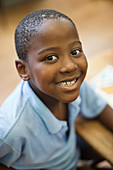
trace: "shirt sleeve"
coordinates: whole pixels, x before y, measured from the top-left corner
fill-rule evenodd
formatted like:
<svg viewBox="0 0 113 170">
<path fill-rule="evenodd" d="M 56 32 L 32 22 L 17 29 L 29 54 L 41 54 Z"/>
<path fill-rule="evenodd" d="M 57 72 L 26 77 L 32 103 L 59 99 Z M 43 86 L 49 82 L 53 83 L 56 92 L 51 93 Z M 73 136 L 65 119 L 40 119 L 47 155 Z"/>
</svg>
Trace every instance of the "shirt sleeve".
<svg viewBox="0 0 113 170">
<path fill-rule="evenodd" d="M 6 140 L 6 135 L 7 137 L 9 126 L 8 128 L 9 122 L 8 120 L 7 122 L 8 117 L 7 114 L 3 113 L 0 107 L 0 163 L 1 163 L 9 167 L 11 166 L 11 165 L 19 156 L 18 152 L 13 148 L 12 147 L 11 145 L 7 143 L 8 142 L 4 140 Z"/>
<path fill-rule="evenodd" d="M 89 118 L 93 118 L 99 115 L 105 107 L 106 107 L 107 103 L 102 97 L 103 96 L 101 96 L 95 92 L 94 87 L 93 87 L 85 81 L 84 81 L 81 87 L 80 91 L 81 105 L 80 103 L 81 111 L 81 115 L 82 113 L 85 117 Z"/>
<path fill-rule="evenodd" d="M 6 142 L 5 144 L 4 140 L 0 139 L 0 163 L 1 163 L 7 166 L 8 167 L 12 166 L 10 165 L 16 160 L 14 159 L 18 157 L 18 153 L 13 151 L 14 150 L 10 147 L 12 146 L 9 146 Z"/>
</svg>

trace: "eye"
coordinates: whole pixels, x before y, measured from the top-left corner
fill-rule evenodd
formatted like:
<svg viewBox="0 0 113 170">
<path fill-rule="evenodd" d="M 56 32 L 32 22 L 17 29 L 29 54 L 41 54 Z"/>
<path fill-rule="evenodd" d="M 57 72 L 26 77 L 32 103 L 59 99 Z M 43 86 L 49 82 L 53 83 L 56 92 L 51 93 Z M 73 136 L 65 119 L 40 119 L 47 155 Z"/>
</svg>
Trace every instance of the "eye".
<svg viewBox="0 0 113 170">
<path fill-rule="evenodd" d="M 58 57 L 54 55 L 51 55 L 46 57 L 46 61 L 54 61 L 58 59 Z"/>
<path fill-rule="evenodd" d="M 81 51 L 82 50 L 76 49 L 71 51 L 71 55 L 74 56 L 78 55 Z"/>
</svg>

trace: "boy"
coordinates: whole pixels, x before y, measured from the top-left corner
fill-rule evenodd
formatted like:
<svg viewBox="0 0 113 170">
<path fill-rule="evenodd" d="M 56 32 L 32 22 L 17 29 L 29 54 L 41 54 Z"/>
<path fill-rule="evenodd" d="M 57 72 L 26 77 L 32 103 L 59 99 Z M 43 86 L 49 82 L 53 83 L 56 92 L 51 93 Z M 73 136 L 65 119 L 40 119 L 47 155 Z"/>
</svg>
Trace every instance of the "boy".
<svg viewBox="0 0 113 170">
<path fill-rule="evenodd" d="M 0 111 L 0 162 L 5 165 L 17 169 L 37 169 L 60 170 L 75 170 L 76 168 L 79 157 L 79 151 L 76 145 L 76 138 L 74 126 L 74 122 L 76 117 L 79 113 L 83 114 L 85 117 L 90 118 L 98 117 L 106 125 L 113 131 L 113 127 L 111 119 L 113 116 L 113 111 L 102 98 L 98 96 L 84 80 L 87 69 L 87 61 L 82 49 L 82 45 L 79 39 L 76 27 L 72 20 L 62 13 L 52 10 L 41 10 L 29 14 L 18 25 L 15 32 L 15 39 L 16 49 L 19 59 L 16 60 L 16 67 L 20 76 L 23 80 L 3 104 Z"/>
</svg>

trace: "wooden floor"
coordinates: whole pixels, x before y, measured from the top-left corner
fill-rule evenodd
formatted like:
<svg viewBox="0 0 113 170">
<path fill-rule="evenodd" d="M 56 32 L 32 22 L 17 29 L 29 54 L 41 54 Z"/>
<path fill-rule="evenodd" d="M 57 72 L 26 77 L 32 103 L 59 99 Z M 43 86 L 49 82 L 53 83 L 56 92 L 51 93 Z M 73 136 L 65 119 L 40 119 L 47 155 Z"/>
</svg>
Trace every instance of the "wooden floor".
<svg viewBox="0 0 113 170">
<path fill-rule="evenodd" d="M 13 90 L 20 80 L 19 76 L 18 76 L 15 68 L 14 61 L 17 56 L 15 51 L 14 40 L 14 34 L 15 28 L 20 20 L 27 14 L 30 12 L 44 8 L 46 8 L 58 10 L 68 15 L 75 23 L 79 31 L 81 42 L 82 40 L 84 50 L 88 59 L 100 53 L 113 52 L 113 0 L 29 0 L 27 1 L 22 3 L 14 6 L 4 7 L 0 13 L 0 106 L 3 101 L 10 93 Z M 96 70 L 96 65 L 95 68 Z"/>
</svg>

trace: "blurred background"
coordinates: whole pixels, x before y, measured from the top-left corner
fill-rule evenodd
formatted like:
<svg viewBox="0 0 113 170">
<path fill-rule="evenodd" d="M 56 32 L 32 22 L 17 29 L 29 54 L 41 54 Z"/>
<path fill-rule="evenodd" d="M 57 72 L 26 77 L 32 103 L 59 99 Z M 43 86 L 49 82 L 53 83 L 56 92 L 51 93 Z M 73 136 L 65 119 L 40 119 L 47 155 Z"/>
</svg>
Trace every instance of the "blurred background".
<svg viewBox="0 0 113 170">
<path fill-rule="evenodd" d="M 79 34 L 82 42 L 84 51 L 89 61 L 90 57 L 94 57 L 99 54 L 108 52 L 113 53 L 113 0 L 0 0 L 0 106 L 3 101 L 10 93 L 16 86 L 19 83 L 20 79 L 15 68 L 15 64 L 14 61 L 17 57 L 15 50 L 14 39 L 14 35 L 15 29 L 20 20 L 26 15 L 31 12 L 37 10 L 46 8 L 47 9 L 54 9 L 64 13 L 70 17 L 75 23 L 78 29 Z M 96 70 L 96 65 L 95 68 Z"/>
</svg>

